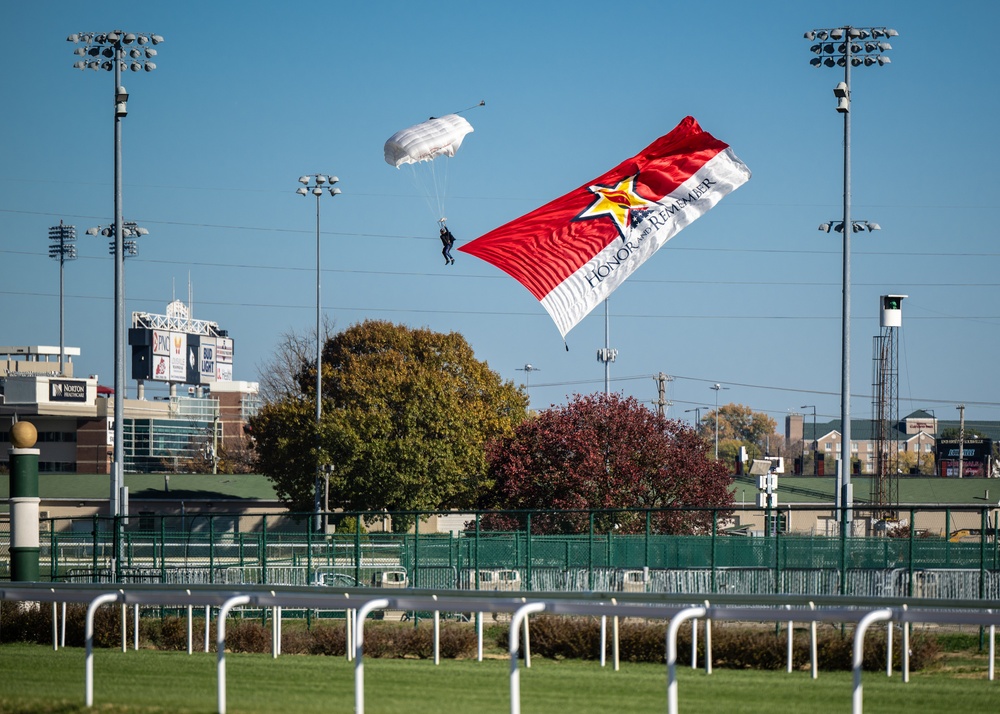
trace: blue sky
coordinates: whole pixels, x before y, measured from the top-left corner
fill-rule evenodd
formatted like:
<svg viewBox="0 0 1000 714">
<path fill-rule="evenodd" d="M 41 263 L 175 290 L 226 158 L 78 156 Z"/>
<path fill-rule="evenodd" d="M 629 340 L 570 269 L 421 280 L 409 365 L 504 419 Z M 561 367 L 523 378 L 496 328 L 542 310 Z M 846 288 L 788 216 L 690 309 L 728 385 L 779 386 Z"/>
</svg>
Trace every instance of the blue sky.
<svg viewBox="0 0 1000 714">
<path fill-rule="evenodd" d="M 968 420 L 1000 418 L 996 353 L 1000 352 L 1000 249 L 996 245 L 998 86 L 992 54 L 1000 5 L 990 0 L 932 2 L 638 2 L 612 7 L 604 2 L 406 3 L 110 2 L 86 6 L 78 2 L 4 3 L 0 15 L 8 37 L 19 38 L 0 79 L 4 106 L 0 124 L 0 345 L 58 344 L 58 263 L 47 258 L 47 229 L 61 220 L 78 228 L 80 259 L 65 266 L 66 344 L 83 349 L 75 370 L 112 384 L 113 267 L 105 239 L 82 235 L 87 228 L 113 222 L 112 78 L 109 73 L 74 70 L 70 32 L 121 30 L 162 34 L 156 72 L 123 76 L 131 99 L 123 127 L 124 215 L 150 230 L 126 265 L 126 310 L 162 313 L 173 296 L 185 299 L 192 284 L 194 317 L 216 321 L 236 339 L 234 378 L 254 381 L 285 331 L 309 332 L 315 324 L 315 200 L 295 195 L 300 174 L 337 173 L 343 193 L 322 203 L 323 311 L 339 329 L 370 317 L 461 334 L 501 376 L 523 384 L 529 363 L 532 407 L 564 403 L 570 394 L 603 391 L 604 310 L 598 308 L 563 339 L 529 291 L 496 269 L 463 253 L 445 269 L 433 214 L 409 175 L 383 163 L 382 143 L 400 127 L 487 101 L 465 115 L 476 128 L 448 167 L 446 212 L 460 245 L 594 178 L 673 128 L 686 114 L 733 147 L 754 177 L 647 261 L 609 300 L 613 390 L 653 402 L 658 372 L 671 375 L 669 416 L 691 420 L 694 407 L 715 407 L 714 382 L 724 385 L 719 403 L 740 402 L 777 419 L 814 404 L 820 420 L 840 417 L 841 255 L 839 235 L 817 232 L 817 224 L 841 216 L 844 125 L 831 90 L 844 71 L 813 67 L 805 30 L 846 25 L 894 27 L 892 64 L 852 72 L 853 218 L 878 222 L 884 230 L 852 239 L 852 416 L 871 416 L 872 341 L 879 332 L 878 295 L 906 293 L 899 342 L 899 412 L 928 407 L 941 419 L 955 419 L 963 402 Z"/>
</svg>

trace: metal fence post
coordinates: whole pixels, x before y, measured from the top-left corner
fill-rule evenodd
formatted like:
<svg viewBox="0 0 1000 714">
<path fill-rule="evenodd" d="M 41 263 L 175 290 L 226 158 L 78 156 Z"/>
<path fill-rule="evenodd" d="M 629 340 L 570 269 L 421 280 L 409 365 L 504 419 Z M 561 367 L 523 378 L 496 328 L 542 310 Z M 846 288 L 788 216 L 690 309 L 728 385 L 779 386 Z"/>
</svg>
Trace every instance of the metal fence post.
<svg viewBox="0 0 1000 714">
<path fill-rule="evenodd" d="M 55 529 L 55 524 L 54 519 L 49 521 L 50 528 L 49 539 L 50 578 L 51 581 L 55 581 L 58 579 L 57 554 L 57 537 Z"/>
<path fill-rule="evenodd" d="M 112 519 L 114 541 L 113 546 L 113 582 L 121 582 L 120 572 L 122 557 L 122 543 L 123 529 L 122 517 L 117 515 Z"/>
<path fill-rule="evenodd" d="M 594 552 L 594 515 L 592 509 L 589 513 L 588 538 L 588 590 L 594 590 L 594 565 L 593 560 Z"/>
<path fill-rule="evenodd" d="M 650 538 L 651 526 L 651 511 L 647 508 L 645 512 L 644 551 L 644 562 L 643 564 L 645 569 L 649 569 Z"/>
<path fill-rule="evenodd" d="M 209 530 L 209 565 L 210 569 L 209 578 L 209 583 L 215 583 L 214 579 L 215 569 L 214 565 L 215 557 L 214 519 L 212 514 L 208 514 Z"/>
<path fill-rule="evenodd" d="M 306 559 L 307 567 L 307 572 L 306 579 L 307 583 L 311 581 L 311 576 L 313 571 L 312 562 L 312 533 L 313 529 L 310 527 L 306 527 L 306 539 L 307 555 Z"/>
<path fill-rule="evenodd" d="M 479 591 L 480 583 L 479 549 L 480 543 L 480 521 L 481 515 L 478 511 L 475 515 L 474 555 L 475 583 L 475 590 Z"/>
<path fill-rule="evenodd" d="M 775 509 L 774 522 L 773 521 L 774 533 L 774 537 L 773 541 L 775 569 L 774 572 L 774 591 L 776 594 L 781 592 L 781 586 L 780 541 L 780 510 Z"/>
<path fill-rule="evenodd" d="M 92 581 L 97 583 L 98 571 L 98 544 L 99 518 L 96 513 L 93 517 L 92 544 Z"/>
<path fill-rule="evenodd" d="M 841 546 L 840 559 L 840 582 L 839 587 L 840 595 L 845 595 L 847 591 L 847 531 L 849 522 L 846 520 L 846 516 L 842 513 L 838 513 L 840 525 Z M 846 507 L 842 506 L 840 510 L 845 511 Z"/>
<path fill-rule="evenodd" d="M 355 513 L 354 552 L 355 580 L 360 583 L 361 573 L 361 523 L 362 521 L 360 513 Z"/>
<path fill-rule="evenodd" d="M 262 572 L 266 572 L 267 564 L 267 514 L 263 514 L 261 532 L 259 542 L 259 548 L 258 561 L 262 569 Z"/>
<path fill-rule="evenodd" d="M 420 522 L 419 513 L 415 513 L 414 516 L 415 520 L 414 527 L 414 542 L 413 563 L 414 587 L 419 587 L 419 526 Z"/>
<path fill-rule="evenodd" d="M 711 550 L 711 593 L 717 593 L 717 542 L 718 510 L 713 508 L 712 515 Z"/>
<path fill-rule="evenodd" d="M 979 599 L 985 599 L 986 593 L 985 583 L 986 577 L 986 549 L 988 518 L 987 507 L 981 507 L 980 544 L 980 565 L 979 588 Z M 983 629 L 981 625 L 980 630 L 982 636 Z"/>
<path fill-rule="evenodd" d="M 526 566 L 527 590 L 532 591 L 532 550 L 531 521 L 531 512 L 529 511 L 526 517 Z"/>
<path fill-rule="evenodd" d="M 910 508 L 910 526 L 908 550 L 908 586 L 907 593 L 908 597 L 913 597 L 914 564 L 914 549 L 916 525 L 915 522 L 915 509 Z"/>
<path fill-rule="evenodd" d="M 165 516 L 160 516 L 160 563 L 161 579 L 164 583 L 166 580 L 166 545 Z"/>
</svg>

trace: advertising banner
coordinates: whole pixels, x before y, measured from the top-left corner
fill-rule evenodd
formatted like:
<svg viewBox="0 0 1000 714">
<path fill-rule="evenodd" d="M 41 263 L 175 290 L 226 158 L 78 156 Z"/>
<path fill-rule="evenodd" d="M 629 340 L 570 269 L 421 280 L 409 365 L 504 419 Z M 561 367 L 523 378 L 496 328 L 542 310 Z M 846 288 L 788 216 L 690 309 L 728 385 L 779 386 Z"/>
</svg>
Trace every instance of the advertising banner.
<svg viewBox="0 0 1000 714">
<path fill-rule="evenodd" d="M 199 349 L 199 374 L 201 383 L 207 383 L 216 380 L 216 340 L 212 337 L 201 337 Z"/>
<path fill-rule="evenodd" d="M 185 383 L 193 385 L 197 385 L 201 383 L 200 361 L 200 336 L 196 335 L 188 335 L 186 349 L 186 364 Z"/>
<path fill-rule="evenodd" d="M 170 333 L 162 330 L 152 330 L 152 344 L 153 354 L 169 356 L 171 352 L 171 346 Z"/>
<path fill-rule="evenodd" d="M 170 332 L 170 362 L 169 381 L 174 382 L 182 383 L 186 382 L 187 372 L 186 366 L 187 352 L 187 334 L 178 332 Z"/>
</svg>

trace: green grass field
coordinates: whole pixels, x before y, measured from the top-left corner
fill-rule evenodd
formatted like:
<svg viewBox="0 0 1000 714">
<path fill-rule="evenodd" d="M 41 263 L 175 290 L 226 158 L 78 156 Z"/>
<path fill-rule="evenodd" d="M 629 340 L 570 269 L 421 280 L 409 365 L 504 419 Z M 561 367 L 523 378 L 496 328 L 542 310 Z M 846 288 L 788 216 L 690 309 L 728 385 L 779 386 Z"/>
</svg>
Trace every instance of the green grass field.
<svg viewBox="0 0 1000 714">
<path fill-rule="evenodd" d="M 365 659 L 366 711 L 373 714 L 462 712 L 468 714 L 509 712 L 509 662 L 504 659 L 445 661 Z M 98 712 L 212 712 L 216 710 L 216 654 L 151 651 L 96 650 L 95 659 L 94 710 Z M 663 665 L 624 663 L 618 673 L 595 662 L 533 660 L 531 669 L 521 671 L 522 710 L 528 714 L 564 713 L 653 712 L 666 710 L 666 671 Z M 821 672 L 818 680 L 812 681 L 807 672 L 765 672 L 716 669 L 711 676 L 687 666 L 678 667 L 680 711 L 737 714 L 776 714 L 780 712 L 850 712 L 851 678 L 850 672 Z M 254 712 L 353 712 L 353 663 L 334 657 L 283 655 L 275 661 L 268 655 L 227 654 L 228 712 Z M 70 647 L 57 652 L 46 646 L 16 644 L 0 646 L 0 712 L 84 712 L 84 650 Z M 937 714 L 941 712 L 994 712 L 1000 710 L 1000 681 L 988 682 L 984 667 L 912 674 L 910 683 L 903 684 L 900 674 L 864 673 L 865 711 Z"/>
</svg>

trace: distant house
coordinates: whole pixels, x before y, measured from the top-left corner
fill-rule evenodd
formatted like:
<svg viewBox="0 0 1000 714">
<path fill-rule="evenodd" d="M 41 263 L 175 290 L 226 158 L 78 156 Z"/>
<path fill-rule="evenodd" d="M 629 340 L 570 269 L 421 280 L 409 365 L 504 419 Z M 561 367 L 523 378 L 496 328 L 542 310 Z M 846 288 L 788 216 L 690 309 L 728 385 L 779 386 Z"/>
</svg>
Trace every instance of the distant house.
<svg viewBox="0 0 1000 714">
<path fill-rule="evenodd" d="M 831 475 L 841 452 L 841 421 L 837 419 L 821 422 L 813 422 L 804 414 L 789 414 L 785 420 L 785 438 L 788 445 L 800 444 L 803 457 L 802 474 Z M 940 433 L 951 430 L 958 431 L 961 423 L 957 420 L 940 420 L 928 411 L 916 410 L 889 428 L 888 439 L 895 444 L 897 452 L 935 456 L 936 475 L 946 477 L 957 476 L 957 460 L 939 452 Z M 969 439 L 970 446 L 974 440 L 979 447 L 969 454 L 970 458 L 963 461 L 963 477 L 988 477 L 993 471 L 992 445 L 1000 439 L 1000 421 L 965 421 L 965 429 L 970 433 L 984 434 L 985 439 Z M 851 419 L 851 458 L 860 474 L 873 474 L 876 452 L 872 419 Z"/>
</svg>

